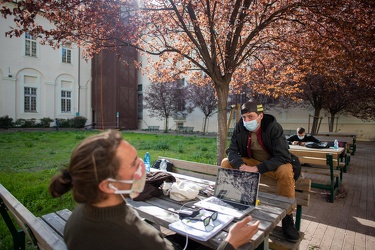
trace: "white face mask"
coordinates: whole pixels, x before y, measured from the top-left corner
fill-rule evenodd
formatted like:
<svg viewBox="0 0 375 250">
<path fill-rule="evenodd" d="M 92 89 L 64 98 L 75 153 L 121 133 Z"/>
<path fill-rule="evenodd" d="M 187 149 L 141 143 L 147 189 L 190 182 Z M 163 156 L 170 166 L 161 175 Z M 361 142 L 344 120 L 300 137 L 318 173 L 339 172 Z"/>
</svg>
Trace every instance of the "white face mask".
<svg viewBox="0 0 375 250">
<path fill-rule="evenodd" d="M 108 181 L 114 182 L 118 182 L 128 184 L 132 184 L 132 186 L 130 190 L 120 190 L 116 188 L 112 185 L 110 187 L 114 189 L 115 189 L 115 194 L 130 194 L 129 196 L 133 199 L 137 197 L 144 189 L 145 184 L 146 180 L 146 172 L 144 163 L 141 161 L 137 170 L 134 174 L 133 176 L 133 180 L 118 180 L 111 178 L 107 178 Z"/>
<path fill-rule="evenodd" d="M 258 117 L 257 119 L 250 121 L 247 122 L 243 121 L 243 124 L 247 130 L 252 131 L 256 130 L 257 129 L 259 125 L 257 121 Z"/>
<path fill-rule="evenodd" d="M 304 139 L 305 136 L 299 136 L 298 134 L 298 138 L 301 140 Z"/>
</svg>

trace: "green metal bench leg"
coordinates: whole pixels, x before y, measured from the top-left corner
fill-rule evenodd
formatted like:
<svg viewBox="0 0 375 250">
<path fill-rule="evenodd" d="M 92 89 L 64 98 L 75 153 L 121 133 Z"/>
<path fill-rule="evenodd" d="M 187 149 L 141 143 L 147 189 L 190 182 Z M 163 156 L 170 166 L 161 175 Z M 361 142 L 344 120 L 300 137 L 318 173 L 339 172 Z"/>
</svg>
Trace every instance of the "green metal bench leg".
<svg viewBox="0 0 375 250">
<path fill-rule="evenodd" d="M 332 204 L 334 201 L 335 195 L 335 179 L 334 175 L 333 158 L 332 154 L 327 154 L 326 157 L 327 161 L 326 161 L 328 166 L 330 167 L 330 201 Z M 339 185 L 338 182 L 336 182 L 337 185 Z M 337 181 L 337 178 L 336 180 Z"/>
<path fill-rule="evenodd" d="M 335 193 L 335 188 L 331 186 L 335 184 L 331 184 L 330 191 L 330 202 L 333 203 L 334 203 Z"/>
<path fill-rule="evenodd" d="M 356 140 L 357 139 L 353 138 L 352 151 L 352 155 L 354 155 L 356 150 Z"/>
<path fill-rule="evenodd" d="M 0 200 L 0 212 L 9 230 L 12 235 L 13 240 L 14 250 L 25 250 L 25 234 L 23 230 L 17 230 L 12 221 L 7 211 L 7 209 L 1 198 Z"/>
<path fill-rule="evenodd" d="M 347 155 L 349 154 L 346 154 L 344 160 L 345 162 L 344 171 L 342 172 L 347 173 L 347 169 L 349 164 L 350 159 L 349 161 L 350 156 Z"/>
<path fill-rule="evenodd" d="M 268 250 L 269 248 L 269 242 L 268 244 L 269 240 L 269 238 L 270 237 L 266 236 L 263 241 L 256 249 L 257 250 Z"/>
<path fill-rule="evenodd" d="M 13 238 L 14 250 L 25 250 L 25 234 L 22 230 L 18 230 L 16 235 L 14 234 L 13 233 Z"/>
<path fill-rule="evenodd" d="M 295 226 L 298 231 L 300 231 L 300 227 L 302 215 L 302 207 L 301 205 L 297 205 L 296 217 Z"/>
</svg>

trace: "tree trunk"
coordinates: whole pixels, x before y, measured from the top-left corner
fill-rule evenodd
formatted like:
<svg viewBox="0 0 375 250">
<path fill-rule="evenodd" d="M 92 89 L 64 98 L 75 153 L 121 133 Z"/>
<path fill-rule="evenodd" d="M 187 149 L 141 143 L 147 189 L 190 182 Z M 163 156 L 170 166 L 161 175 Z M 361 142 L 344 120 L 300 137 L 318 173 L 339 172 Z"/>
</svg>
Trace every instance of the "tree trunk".
<svg viewBox="0 0 375 250">
<path fill-rule="evenodd" d="M 165 128 L 164 133 L 168 133 L 168 118 L 170 117 L 165 117 Z"/>
<path fill-rule="evenodd" d="M 328 122 L 329 128 L 329 132 L 334 132 L 335 115 L 336 114 L 332 114 L 331 112 L 331 117 L 329 117 L 329 124 Z"/>
<path fill-rule="evenodd" d="M 204 134 L 206 134 L 206 128 L 207 124 L 208 116 L 205 116 L 204 121 L 203 135 Z"/>
<path fill-rule="evenodd" d="M 313 135 L 317 133 L 318 133 L 319 119 L 320 119 L 319 114 L 320 116 L 320 110 L 322 109 L 315 109 L 314 112 L 313 122 L 311 130 L 311 134 Z"/>
<path fill-rule="evenodd" d="M 227 132 L 226 134 L 227 128 L 227 102 L 229 90 L 229 84 L 222 83 L 219 85 L 220 84 L 215 84 L 215 88 L 217 93 L 218 99 L 218 121 L 217 142 L 217 165 L 220 165 L 222 160 L 225 156 L 225 152 L 227 144 Z"/>
</svg>

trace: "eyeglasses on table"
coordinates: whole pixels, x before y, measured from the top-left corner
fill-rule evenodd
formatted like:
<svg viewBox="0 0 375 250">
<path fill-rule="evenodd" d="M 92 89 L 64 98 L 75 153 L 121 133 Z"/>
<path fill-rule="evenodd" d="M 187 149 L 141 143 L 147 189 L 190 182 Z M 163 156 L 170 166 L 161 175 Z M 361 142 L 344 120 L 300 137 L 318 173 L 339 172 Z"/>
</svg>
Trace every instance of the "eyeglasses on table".
<svg viewBox="0 0 375 250">
<path fill-rule="evenodd" d="M 205 229 L 205 231 L 212 231 L 219 223 L 217 220 L 218 216 L 218 212 L 215 212 L 211 214 L 211 215 L 204 218 L 199 218 L 205 215 L 200 214 L 196 217 L 189 217 L 185 218 L 186 220 L 186 222 L 183 221 L 185 225 L 192 226 L 188 224 L 191 221 L 202 221 Z M 211 223 L 212 220 L 212 225 Z"/>
</svg>

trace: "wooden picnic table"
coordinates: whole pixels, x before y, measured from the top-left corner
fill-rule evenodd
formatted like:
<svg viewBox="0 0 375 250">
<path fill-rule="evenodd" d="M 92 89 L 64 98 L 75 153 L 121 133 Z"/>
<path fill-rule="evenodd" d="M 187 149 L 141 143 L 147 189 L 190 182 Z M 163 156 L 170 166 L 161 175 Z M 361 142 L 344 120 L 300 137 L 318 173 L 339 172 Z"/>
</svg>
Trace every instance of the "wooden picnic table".
<svg viewBox="0 0 375 250">
<path fill-rule="evenodd" d="M 313 136 L 318 137 L 322 136 L 326 137 L 330 137 L 330 141 L 334 141 L 336 139 L 340 141 L 344 141 L 343 137 L 344 138 L 350 138 L 351 140 L 350 147 L 351 153 L 353 156 L 356 150 L 356 139 L 357 135 L 356 133 L 344 132 L 319 132 Z"/>
<path fill-rule="evenodd" d="M 356 141 L 354 137 L 338 136 L 332 137 L 334 136 L 320 135 L 313 136 L 321 141 L 330 142 L 334 142 L 335 138 L 336 139 L 340 142 L 344 142 L 347 152 L 353 155 L 356 149 Z"/>
<path fill-rule="evenodd" d="M 259 197 L 260 203 L 253 211 L 249 213 L 254 219 L 260 221 L 259 229 L 258 233 L 254 235 L 250 242 L 244 245 L 241 249 L 246 249 L 251 250 L 256 249 L 268 249 L 269 234 L 286 215 L 291 212 L 296 205 L 295 199 L 290 199 L 285 197 L 267 193 L 260 192 Z M 166 196 L 154 197 L 145 201 L 134 201 L 128 198 L 127 202 L 131 205 L 138 211 L 139 215 L 154 224 L 154 226 L 168 228 L 169 224 L 179 220 L 178 211 L 183 207 L 183 209 L 194 207 L 194 202 L 207 198 L 208 197 L 200 194 L 193 202 L 181 202 L 175 201 Z M 217 234 L 207 241 L 196 241 L 203 245 L 213 249 L 216 249 L 225 238 L 231 225 L 237 221 L 235 220 L 230 224 L 224 228 Z M 186 180 L 196 183 L 201 189 L 215 184 L 215 182 L 211 181 L 174 173 L 172 173 L 177 179 Z M 151 170 L 155 172 L 159 170 Z"/>
<path fill-rule="evenodd" d="M 323 142 L 334 142 L 335 138 L 336 139 L 340 142 L 340 141 L 348 144 L 351 145 L 353 144 L 353 139 L 350 137 L 335 137 L 329 136 L 318 135 L 314 136 L 314 137 Z"/>
<path fill-rule="evenodd" d="M 66 249 L 63 237 L 65 224 L 72 213 L 69 209 L 65 209 L 47 214 L 37 218 L 29 211 L 12 195 L 0 184 L 0 205 L 1 214 L 8 223 L 7 224 L 12 233 L 15 249 L 25 249 L 25 234 L 31 238 L 35 244 L 39 245 L 42 249 Z M 268 241 L 270 233 L 277 225 L 296 205 L 295 199 L 291 199 L 273 194 L 260 192 L 258 197 L 260 203 L 250 214 L 256 220 L 260 220 L 259 230 L 253 237 L 250 242 L 244 245 L 241 249 L 268 249 Z M 138 211 L 139 215 L 151 223 L 157 228 L 161 229 L 161 227 L 168 228 L 169 224 L 179 220 L 178 213 L 182 206 L 187 207 L 192 207 L 193 203 L 208 197 L 201 195 L 193 201 L 189 203 L 175 201 L 166 196 L 162 196 L 149 199 L 145 201 L 137 201 L 127 198 L 127 203 L 131 205 Z M 236 221 L 234 221 L 206 242 L 198 241 L 200 243 L 211 248 L 216 249 L 226 237 L 230 227 Z M 171 173 L 177 178 L 183 180 L 188 180 L 203 188 L 214 184 L 214 182 L 175 173 Z M 7 212 L 8 209 L 14 217 L 16 222 L 21 226 L 23 230 L 17 231 L 12 221 Z M 272 232 L 272 237 L 275 237 L 276 232 Z M 158 171 L 153 168 L 152 171 Z"/>
<path fill-rule="evenodd" d="M 337 149 L 331 148 L 309 148 L 304 146 L 294 145 L 290 145 L 289 151 L 293 154 L 297 156 L 302 164 L 302 173 L 305 173 L 317 175 L 319 178 L 318 180 L 312 179 L 311 186 L 317 188 L 325 189 L 330 191 L 330 201 L 334 203 L 336 192 L 337 194 L 338 189 L 342 183 L 344 169 L 346 169 L 346 162 L 341 162 L 340 157 L 341 153 L 346 151 L 342 146 Z"/>
<path fill-rule="evenodd" d="M 343 169 L 344 173 L 346 173 L 348 165 L 350 161 L 350 158 L 347 152 L 346 148 L 340 147 L 337 150 L 332 147 L 328 148 L 309 148 L 304 146 L 294 145 L 289 145 L 289 152 L 296 154 L 296 150 L 300 153 L 297 155 L 301 155 L 301 151 L 302 152 L 306 154 L 302 154 L 302 156 L 304 156 L 309 157 L 311 152 L 323 152 L 327 154 L 332 154 L 333 156 L 334 162 L 336 167 L 340 166 L 344 168 Z M 341 155 L 344 154 L 344 158 L 342 160 Z"/>
<path fill-rule="evenodd" d="M 308 154 L 311 152 L 322 152 L 331 154 L 335 157 L 334 158 L 338 159 L 341 153 L 345 151 L 345 148 L 341 147 L 340 146 L 337 150 L 332 147 L 328 148 L 309 148 L 304 146 L 296 145 L 289 145 L 290 149 L 288 150 L 292 153 L 294 153 L 296 151 L 301 152 L 305 152 Z"/>
</svg>

